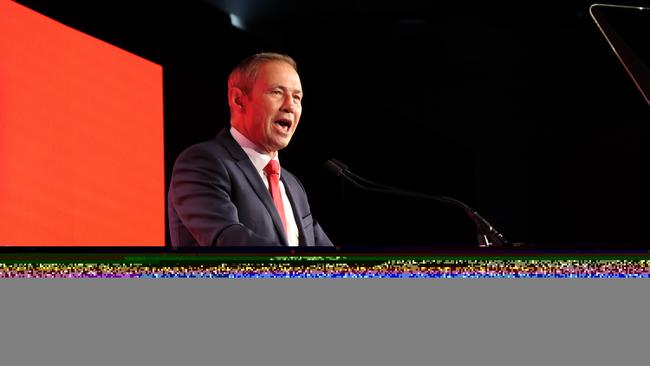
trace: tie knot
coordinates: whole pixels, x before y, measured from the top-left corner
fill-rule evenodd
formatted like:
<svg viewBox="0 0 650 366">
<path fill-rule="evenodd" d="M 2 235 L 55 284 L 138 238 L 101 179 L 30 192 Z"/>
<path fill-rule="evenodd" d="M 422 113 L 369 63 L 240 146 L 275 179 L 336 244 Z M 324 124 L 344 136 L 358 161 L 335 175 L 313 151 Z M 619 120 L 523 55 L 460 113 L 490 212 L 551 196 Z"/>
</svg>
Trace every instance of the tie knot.
<svg viewBox="0 0 650 366">
<path fill-rule="evenodd" d="M 264 171 L 269 175 L 270 175 L 274 174 L 279 175 L 280 171 L 280 167 L 278 161 L 273 159 L 265 166 Z"/>
</svg>

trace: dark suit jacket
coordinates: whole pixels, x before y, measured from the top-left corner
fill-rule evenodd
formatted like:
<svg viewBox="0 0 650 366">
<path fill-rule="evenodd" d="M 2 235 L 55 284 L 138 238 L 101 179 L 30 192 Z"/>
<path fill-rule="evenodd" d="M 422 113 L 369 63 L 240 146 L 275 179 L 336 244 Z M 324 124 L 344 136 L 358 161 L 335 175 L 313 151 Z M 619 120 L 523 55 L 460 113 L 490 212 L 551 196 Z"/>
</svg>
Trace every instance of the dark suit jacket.
<svg viewBox="0 0 650 366">
<path fill-rule="evenodd" d="M 175 163 L 168 195 L 168 212 L 172 246 L 287 246 L 288 242 L 282 228 L 282 224 L 269 192 L 266 188 L 261 177 L 246 154 L 234 139 L 228 129 L 224 129 L 213 139 L 190 147 L 180 154 Z M 301 246 L 332 246 L 331 242 L 320 226 L 312 216 L 304 188 L 297 178 L 286 170 L 282 169 L 281 178 L 292 207 L 299 230 L 299 242 Z"/>
</svg>

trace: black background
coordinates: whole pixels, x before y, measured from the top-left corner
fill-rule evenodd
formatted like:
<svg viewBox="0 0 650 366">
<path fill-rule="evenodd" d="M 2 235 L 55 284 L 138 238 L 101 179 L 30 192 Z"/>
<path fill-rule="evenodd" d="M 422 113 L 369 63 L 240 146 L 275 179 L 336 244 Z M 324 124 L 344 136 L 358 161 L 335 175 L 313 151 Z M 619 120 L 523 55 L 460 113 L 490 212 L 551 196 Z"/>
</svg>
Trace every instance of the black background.
<svg viewBox="0 0 650 366">
<path fill-rule="evenodd" d="M 226 81 L 229 72 L 241 58 L 260 51 L 287 52 L 298 61 L 305 95 L 301 124 L 291 144 L 280 154 L 283 165 L 301 178 L 310 196 L 313 211 L 334 242 L 344 247 L 409 245 L 439 247 L 475 247 L 475 228 L 461 210 L 443 204 L 362 192 L 326 174 L 322 164 L 331 157 L 343 161 L 357 174 L 401 188 L 458 198 L 480 212 L 511 241 L 533 243 L 539 247 L 582 248 L 643 248 L 650 242 L 647 226 L 649 200 L 647 170 L 650 109 L 590 17 L 588 1 L 561 1 L 557 2 L 479 1 L 439 3 L 430 1 L 219 1 L 67 1 L 18 1 L 68 25 L 163 65 L 164 71 L 166 184 L 175 158 L 187 146 L 210 138 L 228 124 Z M 247 31 L 232 27 L 227 11 L 239 11 Z"/>
</svg>

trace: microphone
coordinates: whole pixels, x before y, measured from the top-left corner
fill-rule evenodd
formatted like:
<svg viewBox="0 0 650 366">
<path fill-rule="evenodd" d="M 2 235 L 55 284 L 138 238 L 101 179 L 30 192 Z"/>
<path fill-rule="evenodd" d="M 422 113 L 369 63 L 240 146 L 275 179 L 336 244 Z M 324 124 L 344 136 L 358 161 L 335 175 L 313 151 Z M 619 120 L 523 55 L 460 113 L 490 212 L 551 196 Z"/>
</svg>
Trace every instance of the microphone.
<svg viewBox="0 0 650 366">
<path fill-rule="evenodd" d="M 343 168 L 337 164 L 335 159 L 330 159 L 332 160 L 327 160 L 324 165 L 325 169 L 331 174 L 337 176 L 335 177 L 340 177 L 343 173 L 344 168 Z"/>
<path fill-rule="evenodd" d="M 345 164 L 335 159 L 330 159 L 324 163 L 325 169 L 331 174 L 337 177 L 344 179 L 360 189 L 374 192 L 432 200 L 452 205 L 463 209 L 474 222 L 477 227 L 478 242 L 480 247 L 511 247 L 512 245 L 505 239 L 503 235 L 499 232 L 484 218 L 475 210 L 459 200 L 450 197 L 440 196 L 434 196 L 416 192 L 396 188 L 368 180 L 351 172 Z"/>
</svg>

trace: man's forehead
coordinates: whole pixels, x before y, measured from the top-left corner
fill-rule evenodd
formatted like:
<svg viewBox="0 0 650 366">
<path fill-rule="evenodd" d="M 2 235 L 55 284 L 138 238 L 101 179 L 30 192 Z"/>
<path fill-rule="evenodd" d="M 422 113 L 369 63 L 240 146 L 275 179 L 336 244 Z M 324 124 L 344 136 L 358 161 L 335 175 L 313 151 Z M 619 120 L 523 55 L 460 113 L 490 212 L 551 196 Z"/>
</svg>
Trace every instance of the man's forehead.
<svg viewBox="0 0 650 366">
<path fill-rule="evenodd" d="M 261 71 L 256 79 L 256 84 L 259 84 L 263 89 L 272 88 L 281 88 L 288 91 L 302 93 L 302 85 L 299 76 L 291 66 L 287 64 L 288 69 L 278 72 L 273 72 L 267 69 Z"/>
</svg>

